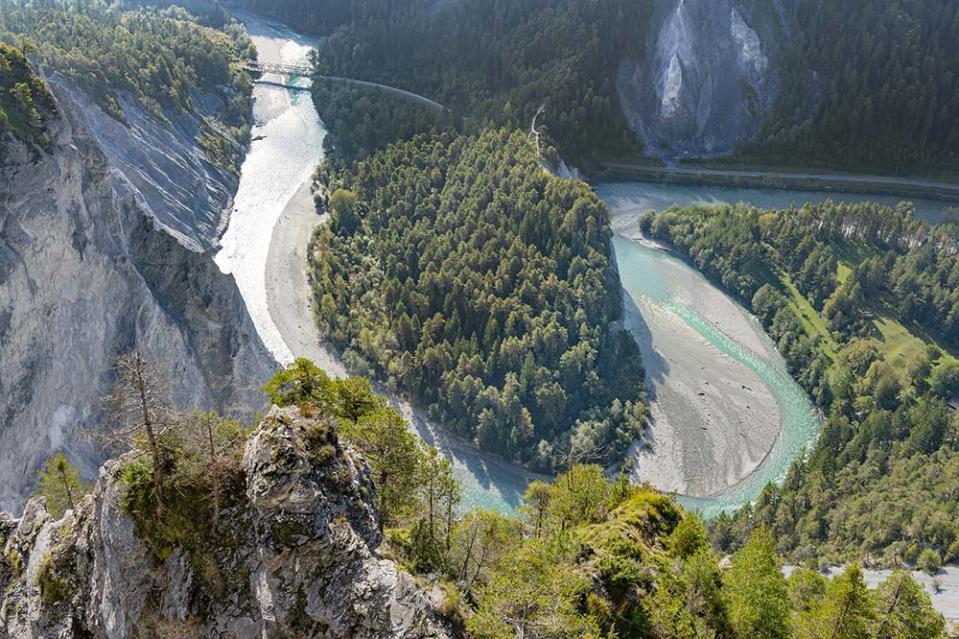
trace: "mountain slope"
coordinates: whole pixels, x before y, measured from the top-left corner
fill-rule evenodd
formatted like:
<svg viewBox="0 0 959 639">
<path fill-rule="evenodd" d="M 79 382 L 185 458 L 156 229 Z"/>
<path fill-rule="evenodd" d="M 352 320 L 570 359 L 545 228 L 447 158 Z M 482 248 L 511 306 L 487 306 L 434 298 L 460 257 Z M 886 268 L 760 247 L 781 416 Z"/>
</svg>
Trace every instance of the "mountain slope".
<svg viewBox="0 0 959 639">
<path fill-rule="evenodd" d="M 238 96 L 245 102 L 242 86 L 227 84 L 209 93 L 194 91 L 183 108 L 153 102 L 155 113 L 126 85 L 101 87 L 121 110 L 123 122 L 103 109 L 102 97 L 91 96 L 56 71 L 63 63 L 58 49 L 45 68 L 50 103 L 41 111 L 41 130 L 26 141 L 8 136 L 0 178 L 0 350 L 3 356 L 0 389 L 0 508 L 18 510 L 31 487 L 35 468 L 53 450 L 65 450 L 91 476 L 102 458 L 79 439 L 82 432 L 97 423 L 106 408 L 100 399 L 109 392 L 114 356 L 137 346 L 165 368 L 174 383 L 171 391 L 178 406 L 215 408 L 224 412 L 249 414 L 264 401 L 259 389 L 276 365 L 258 339 L 233 279 L 222 274 L 204 249 L 215 243 L 237 182 L 231 168 L 215 165 L 201 142 L 211 114 Z M 83 17 L 109 33 L 111 22 L 92 8 Z M 134 20 L 127 23 L 129 40 L 137 40 L 136 28 L 152 28 Z M 157 46 L 172 47 L 174 42 L 153 36 Z M 228 63 L 217 78 L 230 82 Z M 233 50 L 228 39 L 211 46 Z M 226 38 L 204 30 L 201 37 Z"/>
</svg>

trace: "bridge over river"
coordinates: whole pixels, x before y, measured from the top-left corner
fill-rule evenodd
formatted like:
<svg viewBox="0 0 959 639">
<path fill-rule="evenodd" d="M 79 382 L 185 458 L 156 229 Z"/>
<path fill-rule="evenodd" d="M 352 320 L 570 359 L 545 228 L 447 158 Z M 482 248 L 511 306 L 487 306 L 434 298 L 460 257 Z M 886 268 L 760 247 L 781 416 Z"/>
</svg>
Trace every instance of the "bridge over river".
<svg viewBox="0 0 959 639">
<path fill-rule="evenodd" d="M 375 82 L 337 76 L 331 76 L 314 73 L 312 67 L 304 65 L 296 65 L 261 62 L 248 62 L 244 68 L 248 71 L 261 74 L 278 75 L 288 77 L 302 77 L 317 80 L 325 80 L 349 84 L 381 91 L 414 101 L 428 108 L 446 113 L 451 113 L 449 108 L 429 98 L 406 90 Z"/>
</svg>

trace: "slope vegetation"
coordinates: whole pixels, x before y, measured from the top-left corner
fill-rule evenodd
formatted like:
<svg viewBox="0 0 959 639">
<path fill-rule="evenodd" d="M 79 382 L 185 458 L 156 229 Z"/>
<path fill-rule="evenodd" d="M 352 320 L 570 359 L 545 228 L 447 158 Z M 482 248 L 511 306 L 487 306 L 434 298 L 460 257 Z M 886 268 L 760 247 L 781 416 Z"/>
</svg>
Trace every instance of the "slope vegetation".
<svg viewBox="0 0 959 639">
<path fill-rule="evenodd" d="M 379 152 L 350 170 L 321 173 L 320 180 L 332 192 L 328 199 L 332 223 L 315 234 L 310 256 L 318 321 L 325 334 L 344 354 L 347 364 L 398 386 L 448 424 L 484 448 L 547 470 L 567 463 L 570 453 L 580 460 L 616 460 L 639 433 L 644 422 L 643 377 L 637 349 L 627 332 L 609 327 L 621 314 L 619 282 L 611 257 L 608 211 L 584 183 L 552 177 L 540 166 L 533 145 L 524 134 L 490 130 L 476 137 L 421 136 Z"/>
</svg>

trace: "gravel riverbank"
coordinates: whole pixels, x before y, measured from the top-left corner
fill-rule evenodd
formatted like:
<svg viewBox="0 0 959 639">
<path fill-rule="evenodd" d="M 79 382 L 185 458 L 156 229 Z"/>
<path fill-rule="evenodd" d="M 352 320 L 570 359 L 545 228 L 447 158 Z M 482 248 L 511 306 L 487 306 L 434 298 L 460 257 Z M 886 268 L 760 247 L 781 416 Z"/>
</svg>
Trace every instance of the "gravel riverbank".
<svg viewBox="0 0 959 639">
<path fill-rule="evenodd" d="M 727 490 L 755 471 L 772 449 L 780 433 L 782 420 L 776 400 L 759 375 L 712 344 L 671 309 L 631 290 L 624 290 L 625 326 L 637 339 L 645 366 L 651 418 L 648 436 L 634 446 L 632 452 L 636 461 L 634 476 L 638 480 L 647 480 L 662 490 L 697 497 L 710 496 Z M 714 293 L 701 287 L 686 300 L 687 308 L 707 318 L 722 332 L 748 332 L 741 310 L 718 291 Z M 676 277 L 688 275 L 676 264 Z"/>
</svg>

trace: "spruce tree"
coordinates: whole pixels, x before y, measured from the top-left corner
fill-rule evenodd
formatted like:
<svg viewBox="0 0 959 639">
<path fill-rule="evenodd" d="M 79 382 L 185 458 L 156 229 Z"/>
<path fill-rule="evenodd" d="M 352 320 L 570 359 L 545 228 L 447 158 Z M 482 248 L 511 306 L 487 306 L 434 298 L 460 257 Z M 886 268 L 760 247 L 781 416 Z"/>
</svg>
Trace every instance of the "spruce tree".
<svg viewBox="0 0 959 639">
<path fill-rule="evenodd" d="M 79 471 L 69 461 L 64 453 L 56 453 L 48 459 L 43 468 L 38 474 L 38 493 L 46 498 L 47 510 L 54 516 L 59 518 L 69 509 L 74 510 L 80 499 L 90 488 L 81 481 Z"/>
<path fill-rule="evenodd" d="M 765 639 L 786 639 L 789 635 L 789 604 L 786 580 L 782 573 L 782 561 L 776 556 L 773 538 L 766 528 L 760 527 L 753 532 L 745 546 L 733 555 L 731 568 L 727 576 L 727 596 L 730 623 L 739 637 L 761 637 Z"/>
</svg>

